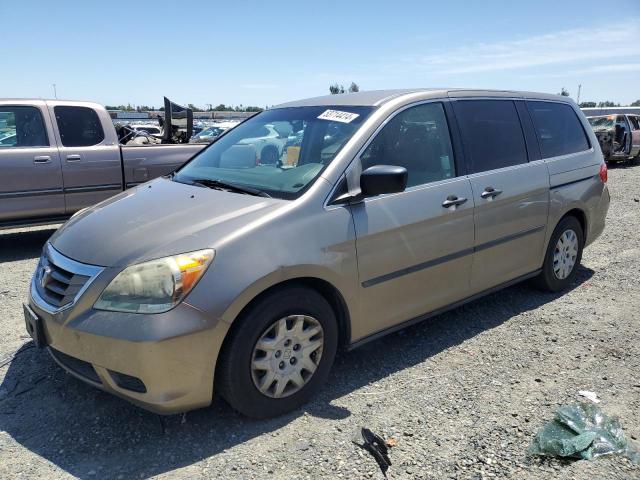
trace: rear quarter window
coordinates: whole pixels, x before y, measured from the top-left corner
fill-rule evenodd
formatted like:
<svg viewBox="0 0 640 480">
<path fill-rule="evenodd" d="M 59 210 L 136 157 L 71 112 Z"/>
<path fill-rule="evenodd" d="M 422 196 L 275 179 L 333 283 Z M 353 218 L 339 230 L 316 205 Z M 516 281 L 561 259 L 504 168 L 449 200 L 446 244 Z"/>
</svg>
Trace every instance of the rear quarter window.
<svg viewBox="0 0 640 480">
<path fill-rule="evenodd" d="M 561 103 L 538 101 L 527 101 L 527 106 L 533 121 L 541 152 L 542 158 L 547 158 L 581 152 L 590 149 L 589 142 L 583 127 L 574 110 L 570 105 Z"/>
<path fill-rule="evenodd" d="M 100 143 L 104 140 L 104 132 L 97 113 L 93 109 L 86 107 L 64 106 L 55 106 L 54 110 L 61 139 L 62 145 L 66 147 L 83 147 L 96 145 Z"/>
</svg>

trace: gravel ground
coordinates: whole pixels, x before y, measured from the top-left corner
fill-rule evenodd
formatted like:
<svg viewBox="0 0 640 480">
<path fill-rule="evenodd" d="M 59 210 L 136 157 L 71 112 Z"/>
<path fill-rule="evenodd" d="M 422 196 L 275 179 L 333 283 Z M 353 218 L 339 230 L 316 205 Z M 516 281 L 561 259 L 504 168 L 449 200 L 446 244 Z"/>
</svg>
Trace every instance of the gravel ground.
<svg viewBox="0 0 640 480">
<path fill-rule="evenodd" d="M 604 457 L 592 462 L 531 458 L 525 453 L 535 433 L 560 405 L 575 401 L 578 389 L 598 392 L 605 412 L 620 417 L 628 437 L 640 437 L 640 336 L 638 332 L 640 300 L 640 202 L 640 167 L 611 168 L 609 178 L 612 201 L 606 232 L 586 252 L 575 286 L 563 295 L 543 294 L 521 284 L 340 356 L 321 395 L 304 409 L 274 420 L 254 421 L 239 416 L 218 398 L 211 408 L 162 419 L 81 383 L 59 369 L 45 352 L 36 350 L 25 334 L 21 306 L 42 245 L 54 230 L 47 228 L 0 233 L 0 362 L 17 351 L 14 361 L 0 368 L 0 478 L 145 478 L 155 476 L 177 478 L 383 478 L 372 458 L 350 442 L 356 427 L 365 425 L 387 439 L 396 439 L 389 478 L 563 478 L 640 478 L 640 468 L 621 457 Z"/>
</svg>

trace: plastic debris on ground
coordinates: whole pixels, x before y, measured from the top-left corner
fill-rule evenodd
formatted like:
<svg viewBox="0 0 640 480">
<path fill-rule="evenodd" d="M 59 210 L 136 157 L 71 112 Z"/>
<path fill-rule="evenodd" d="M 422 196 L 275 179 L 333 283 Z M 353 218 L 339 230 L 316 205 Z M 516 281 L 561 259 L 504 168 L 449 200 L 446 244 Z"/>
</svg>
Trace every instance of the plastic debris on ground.
<svg viewBox="0 0 640 480">
<path fill-rule="evenodd" d="M 388 469 L 392 464 L 388 454 L 388 448 L 386 443 L 382 438 L 366 428 L 361 428 L 355 435 L 352 442 L 367 451 L 373 456 L 380 468 L 385 478 L 387 478 L 386 474 Z"/>
<path fill-rule="evenodd" d="M 598 399 L 597 394 L 594 392 L 589 391 L 585 390 L 580 390 L 577 394 L 589 400 L 594 403 L 599 403 L 601 399 Z"/>
<path fill-rule="evenodd" d="M 580 403 L 560 407 L 556 412 L 554 420 L 543 426 L 537 434 L 528 452 L 535 455 L 552 456 L 591 460 L 600 456 L 614 454 L 621 454 L 626 456 L 634 463 L 640 463 L 640 451 L 637 447 L 627 440 L 618 419 L 604 414 L 600 407 L 592 403 Z"/>
</svg>

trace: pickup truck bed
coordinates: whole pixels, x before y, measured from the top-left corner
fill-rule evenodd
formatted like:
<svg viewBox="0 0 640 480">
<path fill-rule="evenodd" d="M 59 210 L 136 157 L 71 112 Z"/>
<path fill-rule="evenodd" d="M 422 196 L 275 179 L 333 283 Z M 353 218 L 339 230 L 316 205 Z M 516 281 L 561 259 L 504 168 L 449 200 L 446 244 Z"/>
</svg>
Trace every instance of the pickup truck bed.
<svg viewBox="0 0 640 480">
<path fill-rule="evenodd" d="M 124 146 L 120 145 L 111 118 L 103 106 L 90 102 L 51 100 L 0 99 L 0 228 L 62 222 L 81 209 L 99 202 L 125 189 L 169 173 L 207 146 L 202 144 L 165 144 Z"/>
</svg>

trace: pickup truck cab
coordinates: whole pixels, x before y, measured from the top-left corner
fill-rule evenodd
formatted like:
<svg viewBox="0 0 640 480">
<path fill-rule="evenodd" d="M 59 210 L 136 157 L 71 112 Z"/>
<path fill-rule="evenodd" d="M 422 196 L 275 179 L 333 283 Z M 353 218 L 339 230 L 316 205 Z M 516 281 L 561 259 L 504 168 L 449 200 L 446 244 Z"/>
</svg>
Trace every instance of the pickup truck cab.
<svg viewBox="0 0 640 480">
<path fill-rule="evenodd" d="M 90 102 L 55 100 L 0 99 L 0 124 L 4 125 L 0 147 L 0 228 L 61 222 L 80 210 L 99 202 L 127 188 L 171 172 L 201 150 L 205 145 L 172 144 L 121 146 L 111 119 L 104 106 Z"/>
</svg>

